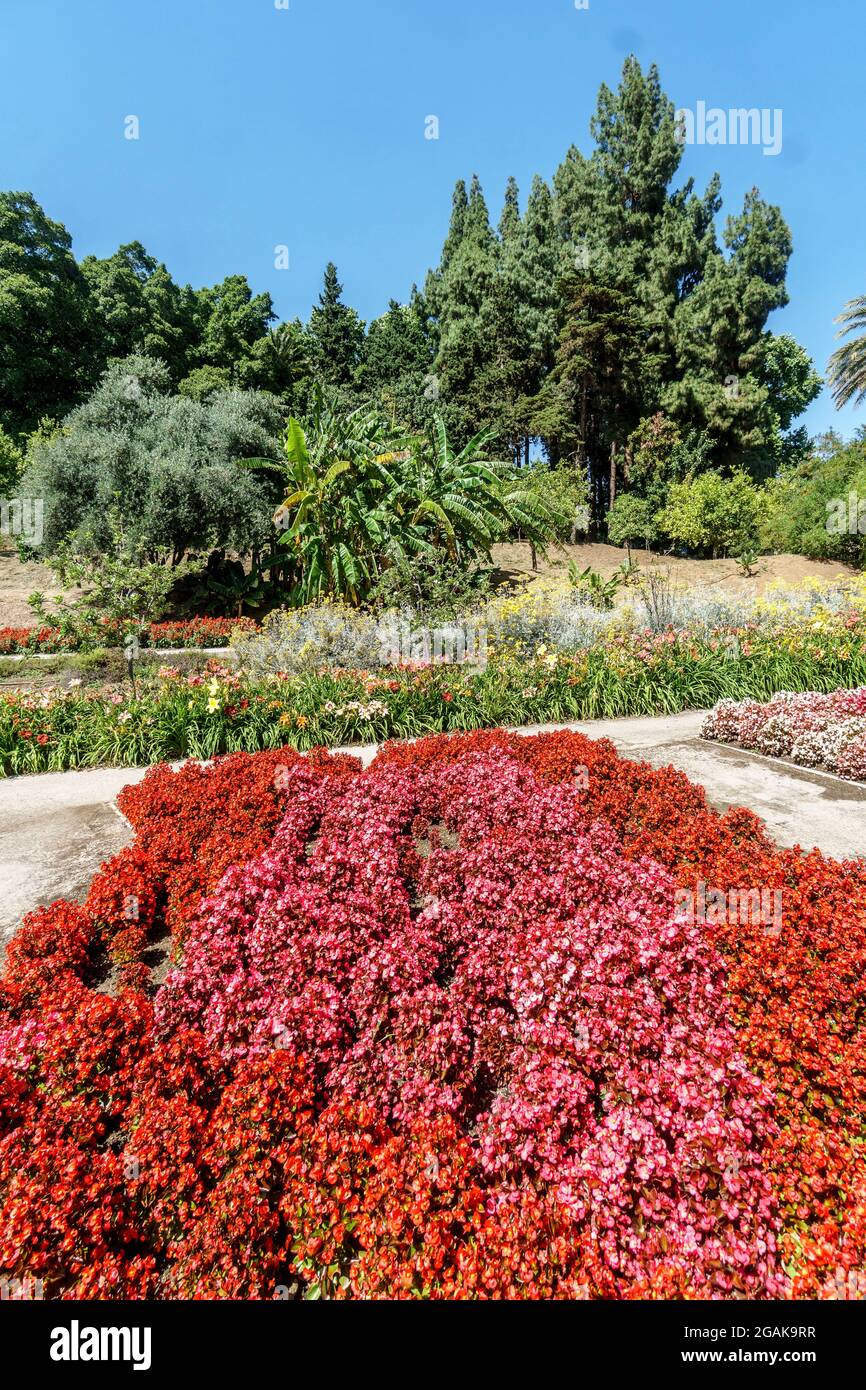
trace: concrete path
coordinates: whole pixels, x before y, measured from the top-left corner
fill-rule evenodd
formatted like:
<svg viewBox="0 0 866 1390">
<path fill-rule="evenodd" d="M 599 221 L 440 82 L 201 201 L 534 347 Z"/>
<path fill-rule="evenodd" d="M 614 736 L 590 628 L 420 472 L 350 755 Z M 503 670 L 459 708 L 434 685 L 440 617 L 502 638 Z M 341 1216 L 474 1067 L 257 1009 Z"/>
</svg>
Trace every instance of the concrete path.
<svg viewBox="0 0 866 1390">
<path fill-rule="evenodd" d="M 132 839 L 132 832 L 113 804 L 121 788 L 144 777 L 144 769 L 98 769 L 38 775 L 0 780 L 0 949 L 17 928 L 24 914 L 35 906 L 46 905 L 61 897 L 79 901 L 86 896 L 92 877 L 101 865 Z"/>
<path fill-rule="evenodd" d="M 594 738 L 610 738 L 624 756 L 659 767 L 671 765 L 705 788 L 712 807 L 722 811 L 732 806 L 744 806 L 755 812 L 765 823 L 772 839 L 780 846 L 817 847 L 838 860 L 866 855 L 866 784 L 855 784 L 829 774 L 768 758 L 727 745 L 702 740 L 699 733 L 706 715 L 701 711 L 672 716 L 588 722 L 571 726 Z M 523 733 L 543 732 L 536 728 Z"/>
<path fill-rule="evenodd" d="M 711 803 L 719 810 L 740 804 L 754 810 L 765 822 L 773 839 L 782 846 L 818 847 L 840 860 L 866 853 L 866 788 L 825 774 L 780 763 L 724 745 L 703 742 L 699 736 L 703 713 L 690 712 L 670 717 L 627 719 L 521 729 L 527 735 L 566 726 L 596 737 L 609 737 L 624 756 L 650 762 L 654 766 L 672 765 L 706 788 Z M 0 780 L 0 949 L 17 928 L 26 910 L 62 897 L 81 901 L 99 865 L 132 839 L 131 831 L 113 804 L 121 787 L 142 780 L 145 769 L 99 769 Z M 377 750 L 375 746 L 341 750 L 358 754 L 367 765 Z"/>
</svg>

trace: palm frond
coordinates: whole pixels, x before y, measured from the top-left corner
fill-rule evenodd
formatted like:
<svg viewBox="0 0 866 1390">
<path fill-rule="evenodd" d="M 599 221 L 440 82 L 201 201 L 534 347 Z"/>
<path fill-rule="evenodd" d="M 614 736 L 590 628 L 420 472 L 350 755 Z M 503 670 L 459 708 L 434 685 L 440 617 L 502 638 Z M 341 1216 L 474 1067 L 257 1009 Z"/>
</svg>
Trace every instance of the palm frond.
<svg viewBox="0 0 866 1390">
<path fill-rule="evenodd" d="M 862 331 L 862 335 L 846 343 L 831 356 L 828 366 L 828 381 L 837 408 L 841 408 L 853 400 L 858 407 L 866 398 L 866 295 L 850 300 L 835 321 L 843 326 L 836 337 L 843 338 L 853 332 Z"/>
</svg>

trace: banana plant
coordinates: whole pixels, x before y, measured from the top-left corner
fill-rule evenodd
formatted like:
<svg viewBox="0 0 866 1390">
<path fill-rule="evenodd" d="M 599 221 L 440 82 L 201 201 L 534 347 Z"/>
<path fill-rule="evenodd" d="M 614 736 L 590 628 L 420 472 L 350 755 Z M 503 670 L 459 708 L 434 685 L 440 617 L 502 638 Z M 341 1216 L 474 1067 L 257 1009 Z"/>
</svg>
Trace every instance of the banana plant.
<svg viewBox="0 0 866 1390">
<path fill-rule="evenodd" d="M 492 435 L 481 431 L 459 451 L 452 450 L 443 420 L 437 417 L 429 438 L 396 434 L 372 407 L 343 411 L 337 398 L 317 388 L 310 417 L 303 423 L 291 417 L 286 430 L 282 460 L 247 460 L 245 465 L 278 473 L 286 493 L 274 516 L 283 554 L 288 549 L 296 576 L 289 598 L 301 605 L 332 595 L 360 605 L 388 566 L 442 550 L 458 565 L 480 556 L 489 557 L 493 544 L 515 527 L 542 543 L 552 535 L 554 520 L 536 493 L 523 483 L 510 466 L 485 457 Z"/>
</svg>

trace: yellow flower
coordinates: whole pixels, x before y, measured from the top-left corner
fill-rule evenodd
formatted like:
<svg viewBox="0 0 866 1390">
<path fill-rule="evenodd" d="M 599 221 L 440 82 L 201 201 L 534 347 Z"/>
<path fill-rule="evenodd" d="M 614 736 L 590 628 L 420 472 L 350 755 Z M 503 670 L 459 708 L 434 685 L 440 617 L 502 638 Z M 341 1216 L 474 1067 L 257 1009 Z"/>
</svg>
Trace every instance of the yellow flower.
<svg viewBox="0 0 866 1390">
<path fill-rule="evenodd" d="M 219 710 L 220 704 L 219 700 L 211 696 L 207 703 L 207 710 L 209 713 L 213 713 Z"/>
</svg>

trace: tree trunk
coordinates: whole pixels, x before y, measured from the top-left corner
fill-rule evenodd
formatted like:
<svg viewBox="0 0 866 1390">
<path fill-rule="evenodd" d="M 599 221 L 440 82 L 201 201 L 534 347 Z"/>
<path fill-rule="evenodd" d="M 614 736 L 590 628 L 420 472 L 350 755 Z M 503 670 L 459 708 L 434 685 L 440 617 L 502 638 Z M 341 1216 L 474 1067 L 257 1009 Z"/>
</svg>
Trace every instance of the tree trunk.
<svg viewBox="0 0 866 1390">
<path fill-rule="evenodd" d="M 537 549 L 534 541 L 530 540 L 529 544 L 531 553 L 531 567 L 533 571 L 538 571 L 538 564 Z"/>
<path fill-rule="evenodd" d="M 617 445 L 615 441 L 611 446 L 610 467 L 610 491 L 609 508 L 613 507 L 616 497 L 616 477 Z"/>
</svg>

